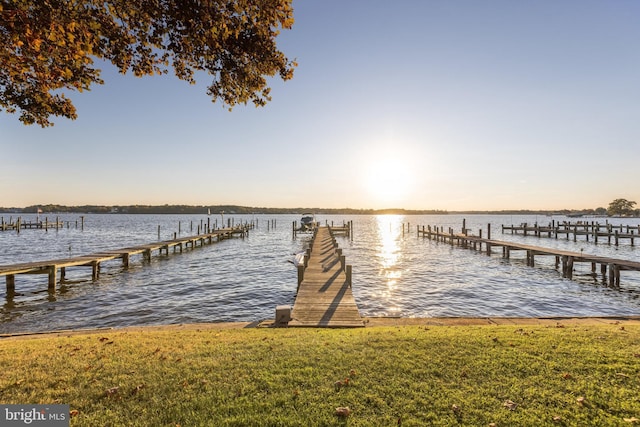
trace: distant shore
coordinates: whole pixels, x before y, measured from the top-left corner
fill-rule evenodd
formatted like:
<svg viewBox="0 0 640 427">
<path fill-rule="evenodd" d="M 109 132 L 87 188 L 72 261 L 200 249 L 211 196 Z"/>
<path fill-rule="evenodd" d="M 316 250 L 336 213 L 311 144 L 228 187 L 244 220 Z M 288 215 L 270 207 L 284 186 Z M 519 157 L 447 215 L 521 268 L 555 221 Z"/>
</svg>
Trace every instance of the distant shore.
<svg viewBox="0 0 640 427">
<path fill-rule="evenodd" d="M 382 215 L 386 214 L 407 215 L 522 215 L 560 216 L 579 217 L 583 216 L 592 217 L 607 217 L 601 210 L 589 209 L 532 210 L 519 209 L 507 210 L 464 210 L 412 209 L 397 208 L 377 209 L 331 208 L 307 207 L 282 208 L 250 207 L 234 205 L 211 205 L 207 206 L 179 205 L 117 205 L 111 206 L 95 205 L 70 206 L 51 204 L 47 205 L 36 205 L 24 207 L 0 207 L 0 214 L 35 214 L 39 211 L 40 215 L 69 213 L 88 214 L 161 214 L 218 215 L 222 213 L 229 215 L 235 215 L 268 214 L 272 215 L 287 214 L 300 214 L 304 212 L 311 212 L 322 215 Z"/>
</svg>

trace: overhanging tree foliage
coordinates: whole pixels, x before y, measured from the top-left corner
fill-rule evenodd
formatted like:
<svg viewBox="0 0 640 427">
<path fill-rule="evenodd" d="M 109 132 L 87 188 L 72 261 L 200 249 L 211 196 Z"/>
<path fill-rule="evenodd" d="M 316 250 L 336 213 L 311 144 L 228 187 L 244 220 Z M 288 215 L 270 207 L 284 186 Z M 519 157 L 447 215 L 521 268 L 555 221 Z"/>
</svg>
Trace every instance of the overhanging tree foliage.
<svg viewBox="0 0 640 427">
<path fill-rule="evenodd" d="M 278 50 L 275 40 L 281 29 L 290 29 L 294 22 L 291 0 L 0 0 L 0 110 L 19 114 L 23 124 L 38 124 L 43 127 L 51 126 L 50 116 L 61 116 L 72 119 L 78 117 L 71 101 L 64 95 L 63 90 L 88 90 L 93 83 L 103 84 L 99 70 L 93 65 L 96 58 L 112 62 L 122 73 L 131 72 L 137 76 L 166 73 L 172 67 L 176 76 L 193 84 L 195 71 L 206 71 L 214 78 L 207 91 L 214 102 L 219 100 L 230 107 L 250 102 L 262 107 L 271 99 L 266 77 L 278 75 L 284 80 L 291 79 L 296 64 Z"/>
</svg>

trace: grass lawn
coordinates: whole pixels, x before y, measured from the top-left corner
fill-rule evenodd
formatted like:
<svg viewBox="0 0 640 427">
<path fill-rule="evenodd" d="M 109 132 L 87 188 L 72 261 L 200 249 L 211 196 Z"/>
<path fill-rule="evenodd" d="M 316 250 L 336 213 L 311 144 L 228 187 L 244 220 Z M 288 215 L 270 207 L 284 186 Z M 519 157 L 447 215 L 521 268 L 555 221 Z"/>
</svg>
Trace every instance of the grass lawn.
<svg viewBox="0 0 640 427">
<path fill-rule="evenodd" d="M 0 403 L 63 403 L 72 406 L 71 426 L 420 426 L 490 426 L 613 426 L 640 425 L 640 326 L 613 323 L 604 325 L 574 326 L 408 326 L 334 330 L 320 329 L 233 329 L 110 331 L 89 334 L 0 340 Z"/>
</svg>

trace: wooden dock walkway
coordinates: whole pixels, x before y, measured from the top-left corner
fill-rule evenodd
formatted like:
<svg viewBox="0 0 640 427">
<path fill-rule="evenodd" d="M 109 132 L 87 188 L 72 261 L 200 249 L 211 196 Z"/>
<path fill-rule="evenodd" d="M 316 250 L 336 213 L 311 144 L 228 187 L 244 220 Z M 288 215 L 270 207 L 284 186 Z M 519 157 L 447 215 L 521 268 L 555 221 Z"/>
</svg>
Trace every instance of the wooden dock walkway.
<svg viewBox="0 0 640 427">
<path fill-rule="evenodd" d="M 336 242 L 330 227 L 326 226 L 317 228 L 303 265 L 298 265 L 298 289 L 291 316 L 292 320 L 287 324 L 292 327 L 331 327 L 335 328 L 352 327 L 363 327 L 364 323 L 359 313 L 358 308 L 351 289 L 351 266 L 345 264 L 345 259 Z"/>
<path fill-rule="evenodd" d="M 466 233 L 454 233 L 451 228 L 447 232 L 437 227 L 418 227 L 418 235 L 439 241 L 471 249 L 482 250 L 482 244 L 490 256 L 494 247 L 501 248 L 503 257 L 509 259 L 512 251 L 525 251 L 527 266 L 535 266 L 535 256 L 555 256 L 555 268 L 557 269 L 561 266 L 562 276 L 569 279 L 573 278 L 574 265 L 580 263 L 590 263 L 593 276 L 597 277 L 597 265 L 599 265 L 603 283 L 619 288 L 620 282 L 620 271 L 640 271 L 640 262 L 586 254 L 583 253 L 503 241 L 490 239 L 490 235 L 486 238 L 470 235 Z"/>
<path fill-rule="evenodd" d="M 15 276 L 22 274 L 48 274 L 48 291 L 55 291 L 59 273 L 60 282 L 64 281 L 67 267 L 92 267 L 92 280 L 97 280 L 99 276 L 101 263 L 112 260 L 121 259 L 124 267 L 128 267 L 131 256 L 141 254 L 145 260 L 150 260 L 153 252 L 157 251 L 158 255 L 169 254 L 170 248 L 175 252 L 190 248 L 194 248 L 198 245 L 202 246 L 238 235 L 244 237 L 250 228 L 247 224 L 236 227 L 214 230 L 204 234 L 186 237 L 181 237 L 149 244 L 112 250 L 74 257 L 61 259 L 31 262 L 8 265 L 0 265 L 0 276 L 6 276 L 6 286 L 8 295 L 15 293 Z"/>
<path fill-rule="evenodd" d="M 24 221 L 19 217 L 16 221 L 10 220 L 9 222 L 5 222 L 3 216 L 0 220 L 0 231 L 9 231 L 16 230 L 19 234 L 20 230 L 33 229 L 42 229 L 46 230 L 53 229 L 62 229 L 65 225 L 64 221 L 60 221 L 57 216 L 55 221 L 51 222 L 46 217 L 45 220 L 28 221 Z M 69 221 L 67 221 L 67 229 L 69 226 Z M 76 222 L 76 229 L 77 227 L 77 220 Z"/>
<path fill-rule="evenodd" d="M 559 223 L 552 222 L 545 226 L 536 223 L 532 225 L 525 223 L 518 225 L 502 225 L 502 234 L 506 231 L 511 231 L 511 234 L 520 234 L 526 236 L 532 235 L 538 237 L 545 237 L 558 239 L 558 237 L 564 235 L 568 241 L 572 235 L 575 243 L 578 236 L 585 236 L 586 241 L 592 240 L 595 244 L 605 238 L 610 245 L 613 239 L 615 246 L 619 246 L 619 242 L 624 239 L 630 240 L 631 247 L 635 245 L 635 240 L 640 240 L 640 225 L 636 226 L 623 225 L 601 224 L 597 222 Z"/>
</svg>

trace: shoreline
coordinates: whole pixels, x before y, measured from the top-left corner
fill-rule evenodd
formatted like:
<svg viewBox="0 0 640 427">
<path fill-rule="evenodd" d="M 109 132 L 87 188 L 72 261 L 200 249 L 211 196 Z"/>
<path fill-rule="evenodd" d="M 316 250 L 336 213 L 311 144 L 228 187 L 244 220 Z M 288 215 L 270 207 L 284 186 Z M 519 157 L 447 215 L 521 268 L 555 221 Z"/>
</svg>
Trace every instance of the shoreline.
<svg viewBox="0 0 640 427">
<path fill-rule="evenodd" d="M 412 318 L 378 317 L 363 318 L 365 328 L 387 327 L 394 326 L 400 327 L 405 326 L 447 326 L 451 327 L 462 326 L 530 326 L 561 327 L 604 325 L 640 325 L 640 315 L 638 316 L 579 317 L 468 317 Z M 247 322 L 223 322 L 133 326 L 59 330 L 36 332 L 23 332 L 0 334 L 0 341 L 8 339 L 34 339 L 39 338 L 97 334 L 107 332 L 119 332 L 132 333 L 160 331 L 189 331 L 264 328 L 287 329 L 287 326 L 274 327 L 274 318 L 261 321 Z M 314 328 L 318 329 L 333 329 L 331 328 Z"/>
</svg>

